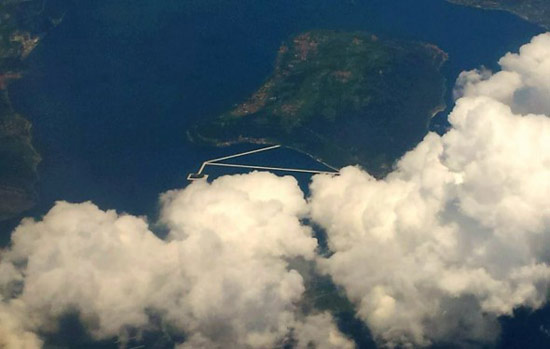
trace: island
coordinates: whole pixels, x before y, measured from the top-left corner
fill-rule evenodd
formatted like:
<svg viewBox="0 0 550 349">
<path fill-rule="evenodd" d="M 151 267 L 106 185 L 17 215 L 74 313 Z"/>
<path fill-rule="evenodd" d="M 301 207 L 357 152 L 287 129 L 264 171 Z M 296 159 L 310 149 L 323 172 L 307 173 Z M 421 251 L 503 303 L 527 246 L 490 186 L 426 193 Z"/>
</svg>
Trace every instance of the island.
<svg viewBox="0 0 550 349">
<path fill-rule="evenodd" d="M 486 9 L 504 10 L 512 13 L 526 20 L 534 23 L 546 29 L 550 29 L 550 1 L 546 0 L 446 0 L 456 4 L 481 8 Z"/>
<path fill-rule="evenodd" d="M 43 1 L 33 0 L 10 0 L 0 3 L 0 221 L 13 217 L 33 206 L 36 196 L 34 187 L 37 179 L 36 171 L 40 158 L 32 144 L 30 122 L 14 110 L 9 99 L 8 88 L 10 82 L 21 77 L 25 67 L 25 59 L 37 45 L 41 37 L 50 29 L 59 23 L 59 17 L 54 18 L 48 13 Z"/>
<path fill-rule="evenodd" d="M 364 32 L 348 32 L 325 30 L 313 30 L 295 35 L 281 45 L 276 56 L 273 72 L 251 96 L 221 115 L 213 116 L 196 124 L 188 133 L 191 140 L 219 146 L 241 143 L 278 144 L 303 152 L 326 164 L 337 167 L 358 163 L 374 175 L 381 177 L 389 171 L 394 161 L 414 146 L 426 135 L 431 117 L 444 109 L 445 80 L 440 71 L 441 66 L 448 58 L 447 54 L 433 44 L 386 39 Z"/>
</svg>

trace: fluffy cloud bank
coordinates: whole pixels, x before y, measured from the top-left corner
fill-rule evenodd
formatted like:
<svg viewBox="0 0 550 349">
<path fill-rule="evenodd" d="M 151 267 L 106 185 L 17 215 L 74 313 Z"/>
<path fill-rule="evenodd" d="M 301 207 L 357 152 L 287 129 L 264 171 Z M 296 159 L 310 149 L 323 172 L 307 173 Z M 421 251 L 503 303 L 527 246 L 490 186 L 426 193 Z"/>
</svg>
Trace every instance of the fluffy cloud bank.
<svg viewBox="0 0 550 349">
<path fill-rule="evenodd" d="M 495 317 L 510 313 L 518 306 L 539 307 L 547 301 L 550 279 L 550 119 L 550 33 L 533 38 L 532 42 L 522 47 L 519 54 L 508 54 L 499 61 L 503 71 L 494 74 L 484 71 L 464 72 L 459 78 L 457 92 L 460 96 L 449 118 L 452 128 L 444 135 L 428 134 L 422 142 L 398 162 L 395 171 L 382 180 L 377 180 L 357 168 L 344 168 L 339 177 L 318 176 L 313 179 L 310 202 L 313 219 L 326 229 L 333 256 L 320 261 L 323 270 L 345 289 L 349 298 L 357 305 L 358 316 L 366 322 L 380 341 L 390 345 L 427 345 L 433 341 L 490 340 L 499 333 Z"/>
<path fill-rule="evenodd" d="M 180 348 L 261 348 L 293 346 L 299 348 L 353 348 L 353 344 L 339 332 L 329 313 L 303 314 L 298 308 L 304 292 L 304 277 L 287 262 L 296 258 L 317 262 L 318 267 L 342 287 L 378 341 L 387 346 L 422 346 L 441 341 L 463 344 L 490 341 L 498 335 L 498 316 L 509 314 L 518 306 L 541 307 L 547 300 L 550 277 L 550 122 L 550 33 L 536 37 L 516 54 L 508 54 L 500 60 L 501 72 L 471 71 L 460 75 L 456 92 L 459 100 L 449 118 L 452 128 L 444 135 L 428 134 L 424 140 L 398 162 L 394 171 L 381 181 L 356 167 L 344 168 L 339 177 L 315 176 L 311 185 L 311 194 L 307 202 L 294 179 L 265 173 L 221 177 L 211 184 L 200 180 L 183 189 L 162 194 L 161 222 L 170 232 L 165 240 L 153 235 L 145 218 L 104 211 L 91 203 L 73 204 L 59 202 L 40 220 L 25 219 L 12 234 L 12 245 L 0 254 L 0 347 L 33 349 L 42 346 L 38 334 L 56 330 L 57 319 L 68 312 L 76 312 L 95 339 L 119 337 L 123 340 L 136 330 L 151 328 L 156 319 L 186 335 Z M 315 254 L 317 242 L 302 218 L 310 218 L 326 230 L 332 255 L 324 258 Z"/>
<path fill-rule="evenodd" d="M 4 297 L 0 311 L 0 333 L 11 334 L 0 337 L 0 344 L 12 348 L 35 348 L 40 346 L 40 340 L 32 331 L 55 331 L 56 319 L 70 311 L 77 311 L 86 327 L 97 340 L 120 335 L 123 340 L 128 330 L 147 328 L 153 315 L 188 336 L 182 348 L 259 348 L 272 347 L 291 339 L 301 348 L 313 343 L 320 348 L 341 347 L 352 348 L 351 343 L 339 333 L 329 314 L 303 315 L 296 310 L 296 303 L 301 299 L 304 288 L 302 276 L 296 270 L 289 270 L 286 259 L 298 257 L 312 260 L 317 241 L 311 236 L 311 229 L 301 224 L 300 219 L 307 211 L 306 202 L 293 177 L 279 177 L 266 173 L 254 174 L 221 178 L 213 183 L 197 182 L 183 190 L 168 192 L 162 196 L 161 220 L 170 230 L 169 238 L 163 241 L 154 235 L 143 218 L 103 211 L 91 203 L 73 204 L 59 202 L 40 221 L 24 220 L 13 234 L 11 248 L 3 252 L 0 267 L 0 289 Z"/>
</svg>

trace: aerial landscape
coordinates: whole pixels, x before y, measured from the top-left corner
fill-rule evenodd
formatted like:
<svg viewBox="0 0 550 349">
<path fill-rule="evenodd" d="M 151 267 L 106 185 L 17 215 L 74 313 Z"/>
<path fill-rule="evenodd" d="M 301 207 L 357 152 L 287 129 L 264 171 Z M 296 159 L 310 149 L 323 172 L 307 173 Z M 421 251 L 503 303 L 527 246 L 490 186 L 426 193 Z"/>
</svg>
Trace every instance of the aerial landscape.
<svg viewBox="0 0 550 349">
<path fill-rule="evenodd" d="M 457 4 L 482 8 L 509 11 L 527 20 L 531 21 L 540 25 L 547 29 L 550 29 L 550 6 L 548 1 L 542 0 L 447 0 Z"/>
<path fill-rule="evenodd" d="M 351 163 L 361 164 L 372 173 L 381 176 L 389 170 L 392 163 L 426 134 L 431 117 L 445 108 L 444 100 L 445 84 L 439 69 L 448 58 L 447 54 L 434 45 L 424 43 L 402 42 L 380 39 L 376 35 L 358 32 L 313 31 L 297 35 L 279 48 L 273 74 L 247 101 L 238 105 L 232 110 L 205 124 L 201 124 L 190 134 L 193 139 L 220 145 L 242 142 L 255 143 L 279 143 L 306 153 L 332 166 L 341 167 Z"/>
<path fill-rule="evenodd" d="M 0 349 L 70 348 L 245 349 L 496 348 L 550 348 L 550 32 L 550 2 L 541 0 L 116 0 L 7 0 L 0 3 Z"/>
<path fill-rule="evenodd" d="M 0 221 L 16 216 L 34 205 L 36 196 L 34 187 L 37 177 L 36 170 L 40 157 L 32 145 L 31 123 L 14 110 L 9 98 L 8 87 L 11 81 L 20 78 L 25 66 L 24 61 L 36 46 L 42 36 L 56 24 L 56 20 L 44 13 L 42 1 L 21 1 L 15 0 L 0 3 L 0 13 L 2 17 L 0 24 L 0 162 Z"/>
</svg>

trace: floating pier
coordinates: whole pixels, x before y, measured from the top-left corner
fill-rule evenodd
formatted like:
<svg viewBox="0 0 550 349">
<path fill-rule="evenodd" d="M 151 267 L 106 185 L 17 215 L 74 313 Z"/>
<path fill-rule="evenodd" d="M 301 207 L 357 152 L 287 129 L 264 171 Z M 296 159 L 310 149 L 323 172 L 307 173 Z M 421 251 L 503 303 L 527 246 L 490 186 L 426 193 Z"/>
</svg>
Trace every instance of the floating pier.
<svg viewBox="0 0 550 349">
<path fill-rule="evenodd" d="M 197 173 L 191 173 L 187 176 L 187 180 L 192 181 L 206 178 L 209 176 L 203 172 L 207 166 L 225 167 L 232 168 L 238 168 L 269 171 L 302 173 L 317 174 L 323 174 L 338 175 L 339 173 L 336 169 L 333 171 L 322 171 L 318 170 L 302 169 L 279 167 L 235 164 L 222 163 L 221 161 L 241 157 L 252 154 L 276 149 L 281 147 L 281 145 L 274 145 L 236 154 L 222 157 L 203 162 Z"/>
</svg>

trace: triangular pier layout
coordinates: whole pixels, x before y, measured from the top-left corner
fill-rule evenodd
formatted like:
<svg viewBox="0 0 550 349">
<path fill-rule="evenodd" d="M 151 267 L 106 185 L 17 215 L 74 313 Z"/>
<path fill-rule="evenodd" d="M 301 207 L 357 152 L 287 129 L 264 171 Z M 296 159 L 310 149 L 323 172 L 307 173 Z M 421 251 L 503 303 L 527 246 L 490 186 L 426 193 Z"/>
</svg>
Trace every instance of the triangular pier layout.
<svg viewBox="0 0 550 349">
<path fill-rule="evenodd" d="M 273 150 L 281 147 L 281 145 L 274 145 L 236 154 L 209 160 L 203 162 L 197 173 L 190 173 L 186 178 L 191 181 L 207 178 L 207 174 L 203 173 L 207 166 L 227 167 L 236 168 L 240 168 L 258 170 L 282 172 L 298 173 L 321 174 L 339 175 L 337 168 L 331 168 L 335 171 L 322 171 L 318 170 L 302 169 L 278 167 L 261 166 L 226 163 L 220 162 L 226 160 L 246 156 L 252 154 Z M 325 164 L 323 164 L 326 166 L 331 167 Z"/>
</svg>

